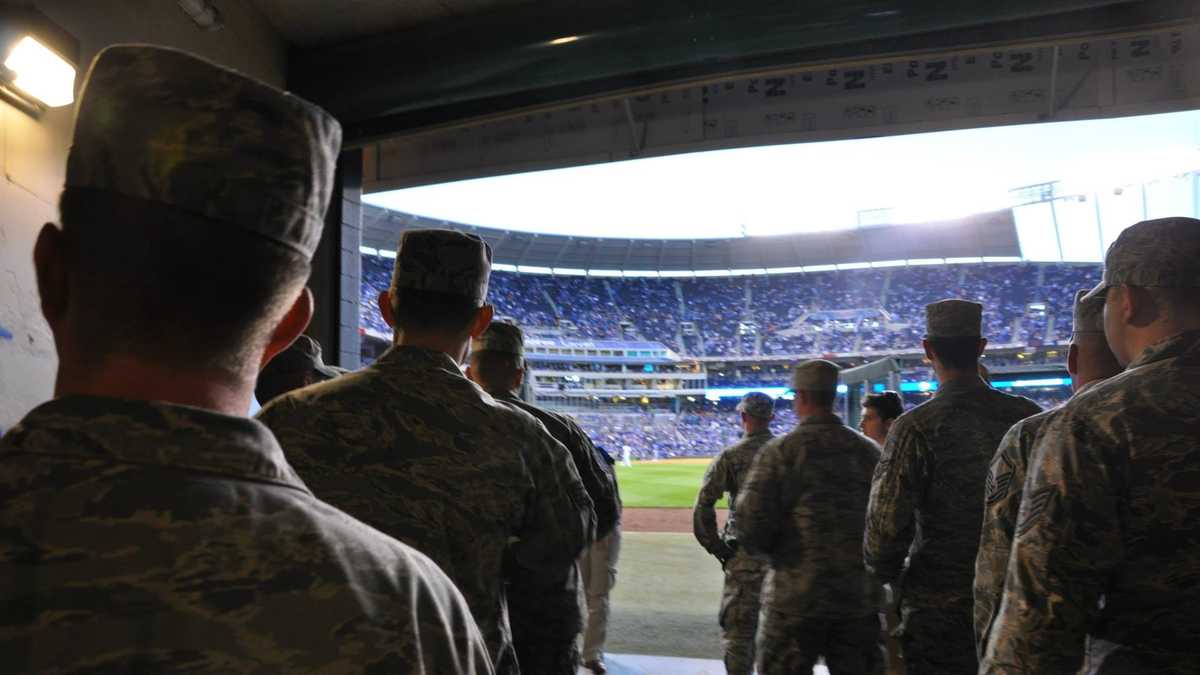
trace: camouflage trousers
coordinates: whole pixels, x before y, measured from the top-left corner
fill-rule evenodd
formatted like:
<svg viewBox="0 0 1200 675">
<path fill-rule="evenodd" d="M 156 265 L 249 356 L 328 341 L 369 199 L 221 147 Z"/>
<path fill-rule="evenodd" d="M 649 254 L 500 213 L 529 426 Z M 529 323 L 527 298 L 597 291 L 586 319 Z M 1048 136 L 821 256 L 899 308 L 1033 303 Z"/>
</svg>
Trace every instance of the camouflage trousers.
<svg viewBox="0 0 1200 675">
<path fill-rule="evenodd" d="M 978 662 L 975 646 L 972 598 L 952 599 L 938 603 L 936 607 L 913 606 L 901 601 L 901 625 L 899 630 L 900 640 L 907 675 L 956 675 L 978 672 Z"/>
<path fill-rule="evenodd" d="M 719 623 L 721 628 L 725 667 L 729 675 L 749 675 L 753 672 L 755 657 L 755 637 L 758 625 L 761 591 L 768 565 L 764 561 L 752 557 L 742 550 L 725 564 L 725 581 L 719 613 Z"/>
<path fill-rule="evenodd" d="M 831 675 L 884 675 L 885 653 L 881 639 L 881 626 L 878 614 L 849 618 L 792 616 L 764 607 L 757 639 L 759 675 L 794 675 L 798 673 L 811 673 L 819 657 L 823 657 Z"/>
</svg>

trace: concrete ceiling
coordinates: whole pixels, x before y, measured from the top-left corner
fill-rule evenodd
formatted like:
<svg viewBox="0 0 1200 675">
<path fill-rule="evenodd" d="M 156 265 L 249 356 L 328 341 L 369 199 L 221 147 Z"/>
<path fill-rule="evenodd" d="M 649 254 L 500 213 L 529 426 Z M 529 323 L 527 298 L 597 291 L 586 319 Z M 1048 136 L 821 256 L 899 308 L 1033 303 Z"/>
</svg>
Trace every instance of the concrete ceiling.
<svg viewBox="0 0 1200 675">
<path fill-rule="evenodd" d="M 410 29 L 438 21 L 465 17 L 486 10 L 521 5 L 533 4 L 536 0 L 250 0 L 289 42 L 298 47 L 340 42 L 391 31 Z M 561 0 L 549 4 L 566 4 Z"/>
</svg>

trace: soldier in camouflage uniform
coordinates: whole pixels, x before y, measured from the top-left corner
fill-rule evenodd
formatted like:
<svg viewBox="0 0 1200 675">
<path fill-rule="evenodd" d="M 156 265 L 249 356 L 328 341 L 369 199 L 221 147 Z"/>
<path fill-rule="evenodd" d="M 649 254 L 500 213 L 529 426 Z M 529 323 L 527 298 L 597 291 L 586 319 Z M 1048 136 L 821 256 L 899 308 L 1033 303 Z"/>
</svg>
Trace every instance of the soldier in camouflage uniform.
<svg viewBox="0 0 1200 675">
<path fill-rule="evenodd" d="M 523 672 L 544 675 L 575 675 L 581 661 L 578 640 L 584 628 L 586 603 L 577 562 L 573 561 L 553 573 L 513 566 L 508 588 L 509 613 L 517 656 Z M 524 341 L 520 329 L 513 324 L 493 322 L 482 335 L 472 340 L 470 363 L 466 375 L 496 399 L 529 413 L 542 422 L 553 437 L 566 447 L 595 508 L 598 538 L 606 536 L 617 523 L 620 507 L 613 484 L 600 466 L 597 452 L 588 436 L 571 417 L 546 411 L 519 398 L 516 394 L 525 379 Z"/>
<path fill-rule="evenodd" d="M 987 634 L 999 606 L 1030 453 L 1042 429 L 1060 409 L 1056 408 L 1021 420 L 1005 434 L 991 464 L 985 486 L 985 504 L 979 549 L 976 560 L 974 589 L 976 645 L 980 659 L 986 643 Z M 1081 290 L 1076 295 L 1073 320 L 1073 330 L 1068 355 L 1068 368 L 1075 393 L 1120 372 L 1121 368 L 1108 346 L 1103 331 L 1103 299 L 1082 300 L 1086 292 Z"/>
<path fill-rule="evenodd" d="M 505 590 L 507 560 L 526 571 L 559 575 L 594 538 L 594 516 L 590 500 L 566 449 L 530 414 L 495 400 L 463 375 L 459 364 L 465 359 L 471 337 L 481 335 L 491 322 L 492 308 L 485 303 L 490 267 L 490 248 L 476 236 L 445 230 L 408 230 L 401 235 L 391 287 L 378 299 L 384 317 L 395 329 L 395 345 L 368 368 L 276 398 L 261 411 L 260 419 L 276 433 L 290 462 L 316 494 L 379 529 L 424 552 L 443 568 L 464 594 L 490 648 L 498 673 L 519 673 L 512 641 Z"/>
<path fill-rule="evenodd" d="M 757 632 L 758 670 L 761 675 L 792 675 L 811 672 L 818 658 L 823 656 L 830 673 L 862 675 L 882 673 L 884 659 L 877 605 L 877 582 L 864 567 L 861 558 L 862 527 L 873 470 L 878 460 L 878 447 L 869 439 L 846 426 L 834 412 L 839 368 L 829 361 L 815 360 L 800 364 L 793 372 L 794 405 L 800 421 L 795 430 L 766 444 L 759 452 L 737 500 L 739 541 L 747 551 L 767 557 L 771 566 L 763 586 L 762 622 Z"/>
<path fill-rule="evenodd" d="M 1031 455 L 999 612 L 991 630 L 980 673 L 1069 673 L 1178 675 L 1197 672 L 1200 654 L 1200 494 L 1195 477 L 1200 460 L 1200 222 L 1187 217 L 1144 221 L 1126 229 L 1108 249 L 1102 281 L 1088 296 L 1104 298 L 1105 337 L 1125 371 L 1075 396 L 1045 425 Z"/>
<path fill-rule="evenodd" d="M 260 364 L 285 348 L 308 323 L 312 299 L 304 287 L 327 207 L 341 135 L 339 125 L 322 110 L 283 92 L 180 51 L 128 44 L 99 53 L 82 88 L 61 206 L 63 227 L 45 226 L 34 252 L 44 313 L 55 337 L 59 358 L 56 398 L 32 411 L 0 441 L 0 595 L 4 602 L 0 660 L 4 672 L 276 673 L 381 671 L 437 674 L 491 672 L 485 645 L 459 592 L 429 558 L 316 499 L 287 463 L 273 435 L 245 415 Z"/>
<path fill-rule="evenodd" d="M 769 425 L 774 416 L 774 401 L 764 393 L 752 392 L 745 395 L 737 407 L 744 432 L 743 438 L 733 445 L 722 450 L 706 471 L 693 511 L 694 536 L 701 545 L 721 562 L 726 575 L 719 613 L 726 671 L 732 675 L 749 675 L 754 669 L 754 643 L 760 606 L 760 595 L 767 565 L 762 559 L 740 549 L 735 506 L 738 494 L 761 447 L 773 438 Z M 725 494 L 729 495 L 729 508 L 724 530 L 718 533 L 715 505 Z"/>
<path fill-rule="evenodd" d="M 1028 399 L 999 392 L 985 383 L 979 375 L 978 360 L 987 343 L 981 336 L 981 304 L 960 300 L 943 300 L 927 306 L 927 334 L 923 345 L 940 385 L 933 399 L 906 412 L 893 423 L 873 479 L 864 540 L 864 561 L 898 595 L 901 618 L 900 636 L 906 668 L 913 675 L 972 672 L 978 665 L 974 644 L 972 587 L 984 500 L 984 483 L 992 456 L 1005 432 L 1016 422 L 1040 411 L 1037 405 Z"/>
</svg>

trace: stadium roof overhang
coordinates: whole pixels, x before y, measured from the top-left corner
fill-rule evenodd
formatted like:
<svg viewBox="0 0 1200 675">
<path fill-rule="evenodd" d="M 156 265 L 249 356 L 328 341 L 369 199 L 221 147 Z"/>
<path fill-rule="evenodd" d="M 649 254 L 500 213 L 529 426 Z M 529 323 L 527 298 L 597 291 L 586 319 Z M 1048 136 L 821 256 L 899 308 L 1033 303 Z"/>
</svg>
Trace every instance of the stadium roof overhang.
<svg viewBox="0 0 1200 675">
<path fill-rule="evenodd" d="M 590 2 L 519 0 L 427 0 L 411 2 L 330 2 L 323 0 L 251 0 L 295 47 L 288 62 L 292 89 L 328 108 L 343 122 L 349 142 L 360 143 L 427 128 L 599 95 L 798 64 L 819 64 L 892 55 L 1016 43 L 1168 25 L 1196 18 L 1194 1 L 1036 0 L 933 2 L 926 0 L 811 0 L 803 3 L 769 0 L 721 3 L 687 1 L 602 0 Z"/>
<path fill-rule="evenodd" d="M 903 264 L 910 260 L 915 264 L 946 261 L 1019 260 L 1020 250 L 1011 210 L 981 214 L 958 220 L 923 224 L 867 227 L 843 231 L 726 239 L 664 240 L 569 237 L 484 228 L 424 218 L 363 205 L 363 247 L 384 251 L 384 255 L 394 251 L 402 230 L 427 227 L 447 227 L 479 235 L 492 246 L 494 262 L 528 272 L 574 274 L 591 271 L 593 275 L 634 276 L 656 273 L 755 273 L 815 271 L 838 264 L 842 269 Z"/>
</svg>

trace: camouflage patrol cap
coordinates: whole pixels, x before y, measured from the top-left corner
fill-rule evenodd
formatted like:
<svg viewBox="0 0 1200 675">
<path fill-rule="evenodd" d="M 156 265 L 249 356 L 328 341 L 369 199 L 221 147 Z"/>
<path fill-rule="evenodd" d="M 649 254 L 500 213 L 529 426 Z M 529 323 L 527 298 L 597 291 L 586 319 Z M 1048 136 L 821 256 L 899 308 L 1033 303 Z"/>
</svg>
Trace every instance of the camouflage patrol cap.
<svg viewBox="0 0 1200 675">
<path fill-rule="evenodd" d="M 1145 287 L 1200 288 L 1200 220 L 1182 217 L 1172 217 L 1138 222 L 1124 230 L 1110 246 L 1106 254 L 1102 281 L 1088 293 L 1087 298 L 1103 297 L 1109 287 L 1123 285 Z"/>
<path fill-rule="evenodd" d="M 252 232 L 311 257 L 320 238 L 341 142 L 340 123 L 319 107 L 259 81 L 179 50 L 151 45 L 118 45 L 105 48 L 93 61 L 83 86 L 76 115 L 73 143 L 68 156 L 65 186 L 103 191 L 161 204 Z"/>
<path fill-rule="evenodd" d="M 1073 310 L 1073 334 L 1104 333 L 1103 311 L 1105 303 L 1101 297 L 1087 297 L 1088 290 L 1080 290 L 1076 292 Z"/>
<path fill-rule="evenodd" d="M 982 304 L 959 299 L 946 299 L 926 305 L 926 319 L 927 325 L 926 338 L 981 337 Z"/>
<path fill-rule="evenodd" d="M 523 337 L 521 330 L 516 326 L 510 323 L 498 322 L 492 322 L 486 330 L 478 337 L 472 339 L 471 346 L 472 352 L 478 352 L 489 351 L 514 355 L 520 358 L 524 358 Z"/>
<path fill-rule="evenodd" d="M 833 391 L 837 388 L 839 373 L 839 367 L 830 361 L 819 359 L 814 359 L 798 364 L 793 368 L 792 381 L 792 389 L 796 391 Z"/>
<path fill-rule="evenodd" d="M 486 298 L 491 266 L 491 247 L 478 236 L 450 230 L 432 229 L 405 230 L 401 235 L 397 251 L 392 282 L 392 289 L 403 288 L 443 293 L 463 297 L 482 305 Z"/>
<path fill-rule="evenodd" d="M 761 392 L 750 392 L 745 395 L 736 408 L 738 412 L 742 412 L 752 416 L 765 419 L 773 417 L 774 413 L 774 400 L 768 395 Z"/>
</svg>

